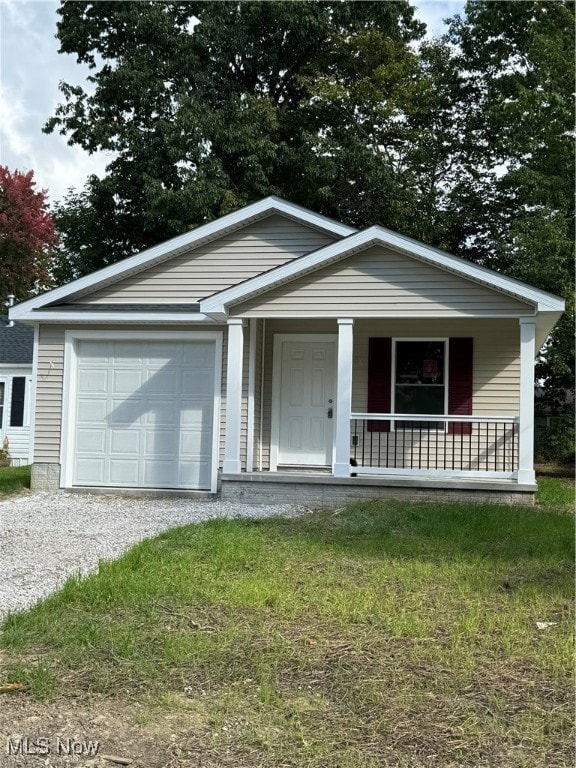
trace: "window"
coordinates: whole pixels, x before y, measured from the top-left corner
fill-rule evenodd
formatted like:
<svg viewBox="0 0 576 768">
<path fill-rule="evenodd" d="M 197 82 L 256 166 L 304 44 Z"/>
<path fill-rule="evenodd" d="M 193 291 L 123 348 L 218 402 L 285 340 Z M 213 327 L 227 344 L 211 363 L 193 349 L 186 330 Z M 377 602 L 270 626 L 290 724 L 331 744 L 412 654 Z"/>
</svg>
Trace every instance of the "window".
<svg viewBox="0 0 576 768">
<path fill-rule="evenodd" d="M 405 414 L 442 414 L 446 412 L 446 343 L 441 340 L 420 340 L 414 341 L 396 340 L 395 345 L 395 362 L 393 376 L 394 412 Z M 406 422 L 396 422 L 396 428 L 422 427 L 427 428 L 443 428 L 443 422 Z"/>
<path fill-rule="evenodd" d="M 24 422 L 25 385 L 26 381 L 25 377 L 14 377 L 12 380 L 11 405 L 10 414 L 10 427 L 23 427 Z"/>
<path fill-rule="evenodd" d="M 473 339 L 469 337 L 452 337 L 448 339 L 394 339 L 387 337 L 370 337 L 368 348 L 368 376 L 367 413 L 414 413 L 462 415 L 471 415 L 473 411 Z M 470 435 L 472 428 L 470 422 L 451 422 L 447 426 L 448 434 Z M 392 422 L 383 420 L 370 421 L 366 422 L 368 432 L 389 432 Z M 410 424 L 432 429 L 444 429 L 443 421 L 412 422 Z M 406 428 L 409 422 L 396 422 L 396 428 Z"/>
</svg>

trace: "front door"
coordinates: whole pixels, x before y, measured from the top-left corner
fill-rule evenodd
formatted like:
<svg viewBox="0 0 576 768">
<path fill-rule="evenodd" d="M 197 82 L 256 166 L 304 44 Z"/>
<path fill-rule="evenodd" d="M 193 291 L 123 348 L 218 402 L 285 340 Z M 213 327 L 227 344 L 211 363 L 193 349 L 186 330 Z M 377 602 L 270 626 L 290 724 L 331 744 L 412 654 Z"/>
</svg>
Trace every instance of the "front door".
<svg viewBox="0 0 576 768">
<path fill-rule="evenodd" d="M 272 463 L 282 466 L 332 466 L 333 429 L 335 402 L 335 360 L 336 342 L 328 337 L 304 337 L 300 340 L 296 336 L 289 339 L 278 338 L 276 348 L 280 369 L 276 390 L 278 398 L 277 411 L 277 461 Z"/>
</svg>

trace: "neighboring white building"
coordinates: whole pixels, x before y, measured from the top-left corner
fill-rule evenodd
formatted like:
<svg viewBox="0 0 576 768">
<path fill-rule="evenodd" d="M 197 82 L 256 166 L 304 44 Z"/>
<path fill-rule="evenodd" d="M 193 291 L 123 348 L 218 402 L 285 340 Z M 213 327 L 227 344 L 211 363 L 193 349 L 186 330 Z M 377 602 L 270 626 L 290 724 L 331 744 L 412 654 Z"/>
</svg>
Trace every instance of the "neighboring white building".
<svg viewBox="0 0 576 768">
<path fill-rule="evenodd" d="M 32 397 L 32 372 L 34 337 L 33 328 L 20 323 L 10 324 L 6 317 L 0 317 L 0 446 L 7 437 L 9 444 L 9 452 L 13 464 L 20 465 L 30 463 L 30 420 Z"/>
</svg>

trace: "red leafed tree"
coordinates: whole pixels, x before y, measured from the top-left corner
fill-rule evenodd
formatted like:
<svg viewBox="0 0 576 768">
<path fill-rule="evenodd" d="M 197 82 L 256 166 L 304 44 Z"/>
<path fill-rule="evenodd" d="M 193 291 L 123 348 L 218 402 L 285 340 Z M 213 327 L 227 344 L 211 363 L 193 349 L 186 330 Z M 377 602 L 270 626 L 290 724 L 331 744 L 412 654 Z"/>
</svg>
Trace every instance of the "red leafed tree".
<svg viewBox="0 0 576 768">
<path fill-rule="evenodd" d="M 0 166 L 0 311 L 4 310 L 4 300 L 8 294 L 14 294 L 17 301 L 24 300 L 52 284 L 49 267 L 57 240 L 53 219 L 47 209 L 46 194 L 42 191 L 36 191 L 32 170 L 24 173 L 17 170 L 12 173 L 6 166 Z"/>
</svg>

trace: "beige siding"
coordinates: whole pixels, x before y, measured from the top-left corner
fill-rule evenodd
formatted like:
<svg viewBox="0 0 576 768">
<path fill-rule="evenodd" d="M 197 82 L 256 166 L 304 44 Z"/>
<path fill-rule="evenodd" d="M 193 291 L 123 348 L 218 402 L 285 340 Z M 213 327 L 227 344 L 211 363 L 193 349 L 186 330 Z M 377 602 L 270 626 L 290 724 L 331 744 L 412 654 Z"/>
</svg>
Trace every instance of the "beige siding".
<svg viewBox="0 0 576 768">
<path fill-rule="evenodd" d="M 437 268 L 379 246 L 374 246 L 343 261 L 323 268 L 234 307 L 232 314 L 245 317 L 279 316 L 340 317 L 345 316 L 362 317 L 373 316 L 394 318 L 399 315 L 419 317 L 436 317 L 440 314 L 457 316 L 532 313 L 532 308 L 520 301 Z"/>
<path fill-rule="evenodd" d="M 196 302 L 203 298 L 328 244 L 335 240 L 327 235 L 278 215 L 273 215 L 217 240 L 180 255 L 79 299 L 80 303 L 146 303 L 159 301 L 166 304 Z"/>
<path fill-rule="evenodd" d="M 457 324 L 449 320 L 430 320 L 425 323 L 415 320 L 358 320 L 354 326 L 353 377 L 352 412 L 365 412 L 367 408 L 368 358 L 368 339 L 372 336 L 407 338 L 447 338 L 457 336 L 474 338 L 473 411 L 475 415 L 489 416 L 517 415 L 519 406 L 519 325 L 516 319 L 459 320 Z M 269 469 L 272 402 L 273 337 L 275 333 L 337 333 L 336 321 L 315 321 L 277 320 L 266 322 L 266 339 L 265 343 L 262 442 L 263 469 Z"/>
<path fill-rule="evenodd" d="M 482 320 L 459 320 L 457 324 L 449 320 L 429 320 L 425 325 L 415 320 L 402 320 L 381 322 L 361 320 L 354 324 L 354 348 L 352 410 L 358 412 L 366 411 L 367 406 L 368 356 L 368 339 L 372 336 L 384 336 L 404 338 L 447 338 L 456 336 L 473 338 L 473 407 L 475 415 L 512 415 L 518 413 L 520 364 L 519 357 L 519 324 L 517 320 L 486 319 Z"/>
<path fill-rule="evenodd" d="M 64 328 L 57 326 L 40 326 L 38 353 L 38 364 L 36 394 L 35 430 L 34 439 L 34 462 L 59 463 L 60 457 L 63 387 L 64 341 Z"/>
</svg>

